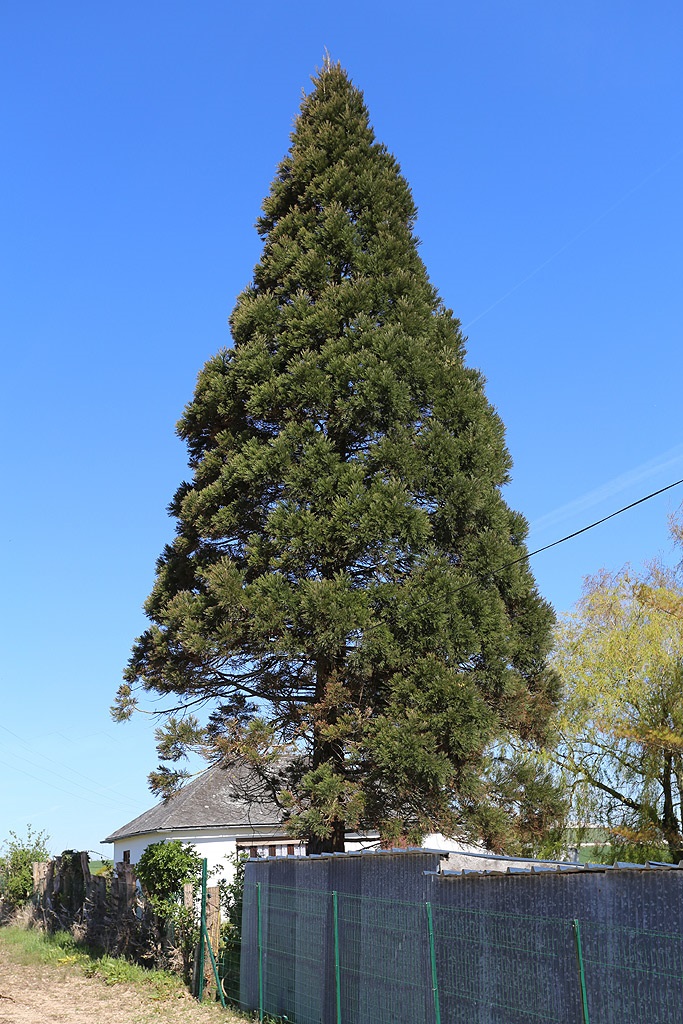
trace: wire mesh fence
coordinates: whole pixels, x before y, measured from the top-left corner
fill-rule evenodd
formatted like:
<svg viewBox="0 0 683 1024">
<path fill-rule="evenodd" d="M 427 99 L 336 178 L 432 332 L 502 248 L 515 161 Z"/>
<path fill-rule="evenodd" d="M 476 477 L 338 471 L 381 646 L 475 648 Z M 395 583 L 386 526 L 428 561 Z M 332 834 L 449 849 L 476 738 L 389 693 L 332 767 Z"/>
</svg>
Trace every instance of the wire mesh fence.
<svg viewBox="0 0 683 1024">
<path fill-rule="evenodd" d="M 436 902 L 409 902 L 259 883 L 245 885 L 241 938 L 225 948 L 219 965 L 226 997 L 234 1006 L 257 1013 L 260 1020 L 287 1021 L 298 1024 L 575 1024 L 678 1024 L 683 1018 L 683 935 L 603 926 L 590 922 L 456 908 Z"/>
<path fill-rule="evenodd" d="M 592 1022 L 608 1021 L 677 1022 L 683 1020 L 683 935 L 628 928 L 605 927 L 594 923 L 581 924 L 582 949 L 585 966 L 587 997 Z"/>
</svg>

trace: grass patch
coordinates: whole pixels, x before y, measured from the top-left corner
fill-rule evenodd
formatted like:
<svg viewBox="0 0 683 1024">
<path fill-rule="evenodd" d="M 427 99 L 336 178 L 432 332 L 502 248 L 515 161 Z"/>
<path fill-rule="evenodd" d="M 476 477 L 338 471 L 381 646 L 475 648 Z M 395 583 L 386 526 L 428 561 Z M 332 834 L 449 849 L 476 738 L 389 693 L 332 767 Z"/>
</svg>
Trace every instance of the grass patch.
<svg viewBox="0 0 683 1024">
<path fill-rule="evenodd" d="M 0 942 L 12 950 L 14 959 L 24 964 L 46 963 L 55 965 L 76 966 L 88 977 L 99 977 L 108 985 L 124 984 L 143 988 L 152 998 L 165 999 L 185 993 L 185 987 L 179 978 L 165 971 L 146 969 L 123 959 L 94 954 L 67 932 L 48 934 L 36 929 L 25 929 L 18 926 L 8 926 L 0 929 Z"/>
<path fill-rule="evenodd" d="M 112 874 L 113 870 L 113 863 L 109 860 L 90 860 L 89 865 L 89 869 L 92 876 L 104 876 L 106 877 Z"/>
</svg>

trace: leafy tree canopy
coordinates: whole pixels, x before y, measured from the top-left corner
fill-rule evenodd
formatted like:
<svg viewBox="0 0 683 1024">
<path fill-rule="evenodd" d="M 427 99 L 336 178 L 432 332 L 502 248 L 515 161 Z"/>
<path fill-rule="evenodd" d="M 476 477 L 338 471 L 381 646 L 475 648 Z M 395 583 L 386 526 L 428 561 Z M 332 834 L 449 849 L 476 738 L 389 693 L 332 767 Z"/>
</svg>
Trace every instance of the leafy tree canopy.
<svg viewBox="0 0 683 1024">
<path fill-rule="evenodd" d="M 559 628 L 554 662 L 565 683 L 566 693 L 560 724 L 562 741 L 555 754 L 556 761 L 573 783 L 575 813 L 579 822 L 608 828 L 615 854 L 621 859 L 662 859 L 665 852 L 677 863 L 683 855 L 683 573 L 655 561 L 640 572 L 628 567 L 614 575 L 602 573 L 586 582 L 585 592 L 574 613 L 564 619 Z M 681 543 L 681 521 L 672 522 L 674 537 Z"/>
<path fill-rule="evenodd" d="M 431 830 L 478 835 L 494 846 L 517 841 L 556 796 L 548 779 L 535 776 L 534 809 L 526 806 L 503 742 L 512 733 L 531 743 L 543 741 L 558 693 L 557 677 L 546 665 L 554 614 L 538 593 L 525 560 L 526 521 L 500 495 L 511 468 L 501 421 L 485 397 L 482 376 L 465 364 L 461 327 L 430 284 L 413 232 L 416 208 L 396 160 L 374 137 L 364 100 L 341 67 L 327 61 L 305 100 L 258 224 L 263 254 L 230 319 L 234 345 L 208 361 L 177 429 L 189 450 L 192 478 L 180 486 L 170 507 L 178 534 L 159 559 L 155 586 L 145 606 L 151 625 L 136 643 L 116 705 L 119 718 L 132 713 L 140 689 L 168 696 L 175 709 L 158 735 L 162 759 L 175 761 L 194 743 L 205 744 L 226 762 L 247 761 L 290 816 L 290 827 L 309 839 L 311 849 L 342 849 L 345 828 L 378 828 L 384 840 L 417 839 Z M 152 778 L 157 791 L 178 777 L 166 764 Z M 207 730 L 190 711 L 209 702 L 211 709 Z"/>
</svg>

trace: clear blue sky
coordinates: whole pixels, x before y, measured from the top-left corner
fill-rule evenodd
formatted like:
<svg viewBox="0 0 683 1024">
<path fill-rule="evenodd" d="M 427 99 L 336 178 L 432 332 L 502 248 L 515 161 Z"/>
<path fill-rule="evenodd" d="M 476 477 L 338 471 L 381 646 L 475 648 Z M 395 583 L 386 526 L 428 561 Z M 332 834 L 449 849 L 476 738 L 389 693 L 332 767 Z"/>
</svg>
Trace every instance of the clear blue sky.
<svg viewBox="0 0 683 1024">
<path fill-rule="evenodd" d="M 326 46 L 364 91 L 377 134 L 398 157 L 418 204 L 422 254 L 433 282 L 467 328 L 469 359 L 488 378 L 488 395 L 503 417 L 515 470 L 507 497 L 531 522 L 531 547 L 543 545 L 683 475 L 681 291 L 683 231 L 681 101 L 683 82 L 683 10 L 674 0 L 549 3 L 545 0 L 415 3 L 347 0 L 346 4 L 122 1 L 115 5 L 27 0 L 2 6 L 0 71 L 2 228 L 0 321 L 2 334 L 2 634 L 0 736 L 0 839 L 29 822 L 50 832 L 52 848 L 101 848 L 98 840 L 152 804 L 145 777 L 156 762 L 151 719 L 115 726 L 107 714 L 133 639 L 145 627 L 141 606 L 152 585 L 155 559 L 173 530 L 164 508 L 186 472 L 185 453 L 173 430 L 204 360 L 230 341 L 226 320 L 260 253 L 253 223 L 281 156 L 302 94 Z M 560 612 L 579 598 L 583 575 L 669 551 L 665 519 L 683 500 L 681 487 L 533 561 L 540 588 Z"/>
</svg>

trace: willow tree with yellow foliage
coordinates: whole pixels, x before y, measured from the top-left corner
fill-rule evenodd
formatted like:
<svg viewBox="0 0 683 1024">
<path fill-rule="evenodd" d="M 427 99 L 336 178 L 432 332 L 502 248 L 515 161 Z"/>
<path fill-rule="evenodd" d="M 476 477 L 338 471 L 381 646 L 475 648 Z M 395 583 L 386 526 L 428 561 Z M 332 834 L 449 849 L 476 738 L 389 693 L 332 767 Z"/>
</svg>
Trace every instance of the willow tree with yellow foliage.
<svg viewBox="0 0 683 1024">
<path fill-rule="evenodd" d="M 566 777 L 573 782 L 575 812 L 581 820 L 606 827 L 620 856 L 644 858 L 666 851 L 677 864 L 683 857 L 683 565 L 673 569 L 655 561 L 638 573 L 629 566 L 613 576 L 604 572 L 588 580 L 577 609 L 560 623 L 554 662 L 565 684 L 565 701 L 561 725 L 562 741 L 555 756 Z M 679 518 L 671 522 L 673 537 L 680 546 L 683 535 L 683 521 Z"/>
</svg>

